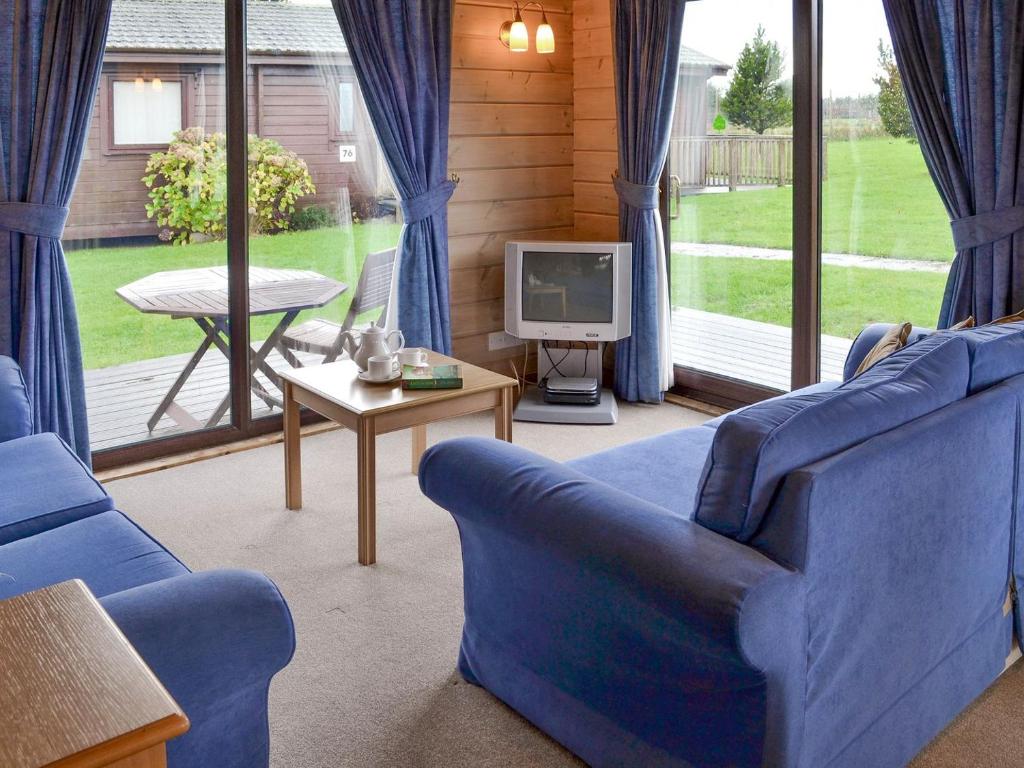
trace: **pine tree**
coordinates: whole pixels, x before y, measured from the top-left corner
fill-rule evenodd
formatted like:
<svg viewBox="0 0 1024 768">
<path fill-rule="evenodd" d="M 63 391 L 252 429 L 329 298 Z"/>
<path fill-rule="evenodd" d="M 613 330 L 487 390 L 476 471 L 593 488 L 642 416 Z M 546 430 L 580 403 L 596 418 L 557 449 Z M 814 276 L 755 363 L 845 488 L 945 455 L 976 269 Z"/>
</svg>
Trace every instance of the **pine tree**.
<svg viewBox="0 0 1024 768">
<path fill-rule="evenodd" d="M 916 138 L 908 104 L 892 49 L 884 44 L 880 38 L 878 46 L 880 74 L 873 78 L 874 83 L 879 86 L 878 105 L 878 113 L 885 131 L 891 136 L 898 138 Z"/>
<path fill-rule="evenodd" d="M 734 68 L 734 75 L 721 104 L 724 113 L 732 123 L 746 127 L 761 135 L 771 128 L 792 124 L 792 102 L 782 81 L 783 55 L 777 43 L 765 39 L 765 29 L 760 25 L 753 40 L 745 45 Z"/>
</svg>

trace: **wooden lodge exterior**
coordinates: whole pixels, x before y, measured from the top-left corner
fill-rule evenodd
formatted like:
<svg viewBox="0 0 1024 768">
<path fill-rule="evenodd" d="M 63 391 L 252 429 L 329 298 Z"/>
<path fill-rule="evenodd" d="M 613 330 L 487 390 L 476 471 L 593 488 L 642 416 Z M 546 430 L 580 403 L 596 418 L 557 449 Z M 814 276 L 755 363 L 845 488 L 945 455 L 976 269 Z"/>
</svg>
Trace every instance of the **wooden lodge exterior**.
<svg viewBox="0 0 1024 768">
<path fill-rule="evenodd" d="M 224 13 L 222 0 L 115 0 L 101 79 L 85 153 L 65 233 L 65 241 L 157 236 L 159 227 L 146 216 L 147 188 L 141 180 L 150 154 L 167 149 L 166 143 L 118 144 L 115 123 L 132 117 L 115 111 L 115 88 L 140 91 L 148 88 L 181 94 L 180 128 L 199 126 L 207 132 L 224 131 L 226 117 L 223 42 Z M 249 3 L 249 64 L 248 95 L 249 133 L 276 140 L 306 161 L 317 189 L 316 195 L 303 199 L 299 205 L 315 203 L 331 209 L 364 199 L 392 197 L 390 182 L 362 104 L 337 20 L 331 7 L 260 1 Z"/>
</svg>

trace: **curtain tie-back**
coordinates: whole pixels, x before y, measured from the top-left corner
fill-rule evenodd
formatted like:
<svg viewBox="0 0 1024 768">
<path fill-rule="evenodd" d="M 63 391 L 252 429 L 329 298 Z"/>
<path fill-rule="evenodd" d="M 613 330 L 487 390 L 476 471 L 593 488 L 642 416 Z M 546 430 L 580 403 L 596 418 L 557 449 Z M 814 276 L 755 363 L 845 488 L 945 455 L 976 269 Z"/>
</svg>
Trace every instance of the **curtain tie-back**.
<svg viewBox="0 0 1024 768">
<path fill-rule="evenodd" d="M 954 244 L 957 252 L 994 242 L 1010 236 L 1024 228 L 1024 205 L 1016 205 L 957 219 L 951 221 Z"/>
<path fill-rule="evenodd" d="M 66 207 L 51 205 L 20 202 L 0 202 L 0 230 L 7 230 L 28 235 L 60 239 L 63 235 L 65 224 L 70 210 Z"/>
<path fill-rule="evenodd" d="M 659 187 L 655 185 L 642 185 L 629 182 L 616 173 L 612 177 L 615 190 L 621 202 L 635 209 L 642 210 L 656 210 L 659 206 Z"/>
<path fill-rule="evenodd" d="M 428 218 L 441 210 L 452 196 L 456 188 L 456 180 L 445 180 L 422 194 L 400 201 L 405 223 L 408 224 Z"/>
</svg>

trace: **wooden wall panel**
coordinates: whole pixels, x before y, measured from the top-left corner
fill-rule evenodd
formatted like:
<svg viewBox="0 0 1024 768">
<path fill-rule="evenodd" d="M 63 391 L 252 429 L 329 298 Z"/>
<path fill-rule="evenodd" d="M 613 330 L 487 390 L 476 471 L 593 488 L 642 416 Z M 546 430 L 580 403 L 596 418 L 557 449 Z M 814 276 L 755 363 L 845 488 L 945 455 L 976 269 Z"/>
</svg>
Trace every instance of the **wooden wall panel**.
<svg viewBox="0 0 1024 768">
<path fill-rule="evenodd" d="M 617 167 L 617 133 L 615 117 L 615 96 L 611 50 L 610 4 L 605 0 L 575 0 L 573 6 L 574 52 L 573 70 L 574 76 L 574 237 L 581 240 L 618 240 L 618 204 L 612 183 L 612 176 Z"/>
<path fill-rule="evenodd" d="M 449 141 L 449 164 L 457 160 L 459 167 L 465 170 L 498 170 L 510 168 L 537 168 L 570 167 L 573 163 L 573 135 L 542 136 L 470 136 L 452 137 Z"/>
<path fill-rule="evenodd" d="M 573 76 L 567 73 L 555 72 L 518 72 L 512 71 L 460 69 L 452 72 L 452 100 L 475 103 L 483 102 L 500 103 L 503 99 L 510 103 L 553 104 L 564 105 L 572 101 Z"/>
<path fill-rule="evenodd" d="M 463 235 L 449 238 L 449 256 L 451 269 L 503 265 L 505 243 L 509 240 L 567 240 L 572 238 L 571 214 L 566 217 L 569 222 L 567 226 L 536 230 L 517 230 Z"/>
<path fill-rule="evenodd" d="M 457 0 L 455 8 L 449 147 L 449 170 L 459 175 L 461 182 L 449 205 L 450 285 L 454 354 L 460 358 L 510 375 L 513 360 L 520 368 L 524 347 L 490 351 L 486 334 L 504 328 L 504 245 L 509 239 L 571 240 L 574 221 L 574 123 L 573 0 L 557 0 L 544 4 L 557 41 L 555 54 L 511 53 L 497 41 L 498 28 L 511 14 L 511 4 L 486 0 Z M 523 12 L 532 39 L 541 16 L 530 8 Z"/>
<path fill-rule="evenodd" d="M 610 3 L 606 0 L 574 0 L 574 181 L 574 236 L 580 240 L 618 240 L 617 206 L 610 203 L 616 197 L 610 179 L 617 166 L 617 127 L 615 119 L 615 99 L 611 52 Z"/>
<path fill-rule="evenodd" d="M 581 181 L 574 184 L 574 213 L 593 213 L 614 216 L 618 216 L 618 199 L 611 184 L 605 181 L 597 182 L 585 182 Z"/>
</svg>

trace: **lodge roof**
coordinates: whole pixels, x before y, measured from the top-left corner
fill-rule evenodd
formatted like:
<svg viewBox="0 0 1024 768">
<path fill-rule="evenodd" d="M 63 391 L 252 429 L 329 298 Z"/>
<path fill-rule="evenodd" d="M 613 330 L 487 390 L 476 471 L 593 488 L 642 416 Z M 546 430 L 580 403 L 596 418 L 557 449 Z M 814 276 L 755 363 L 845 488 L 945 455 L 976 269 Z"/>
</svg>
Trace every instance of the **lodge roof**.
<svg viewBox="0 0 1024 768">
<path fill-rule="evenodd" d="M 113 51 L 211 53 L 222 52 L 224 45 L 224 0 L 114 0 L 106 47 Z M 247 4 L 247 31 L 249 52 L 269 55 L 344 54 L 347 50 L 333 9 L 330 5 L 293 2 L 286 0 L 250 0 Z M 680 66 L 684 68 L 708 68 L 716 75 L 725 74 L 731 65 L 683 45 L 680 55 Z"/>
<path fill-rule="evenodd" d="M 711 70 L 713 75 L 725 75 L 731 67 L 731 65 L 687 46 L 681 46 L 680 57 L 680 68 L 707 68 Z"/>
<path fill-rule="evenodd" d="M 150 51 L 204 53 L 224 51 L 224 0 L 114 0 L 106 48 L 117 51 Z M 247 4 L 247 24 L 248 48 L 250 52 L 274 55 L 319 53 L 324 54 L 341 54 L 347 51 L 333 8 L 329 4 L 317 5 L 286 2 L 280 0 L 251 0 Z"/>
</svg>

